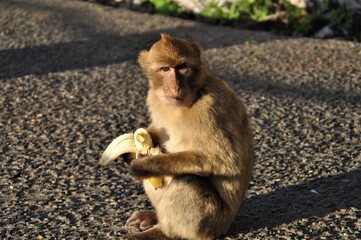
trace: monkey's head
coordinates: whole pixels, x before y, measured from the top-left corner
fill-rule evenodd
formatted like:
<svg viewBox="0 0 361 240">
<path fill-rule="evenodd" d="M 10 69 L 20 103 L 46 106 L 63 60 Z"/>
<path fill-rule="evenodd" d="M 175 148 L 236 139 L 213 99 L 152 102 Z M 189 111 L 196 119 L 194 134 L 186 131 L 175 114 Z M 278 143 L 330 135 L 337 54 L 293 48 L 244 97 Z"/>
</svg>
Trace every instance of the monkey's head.
<svg viewBox="0 0 361 240">
<path fill-rule="evenodd" d="M 197 44 L 189 42 L 185 40 L 172 37 L 166 34 L 161 34 L 161 39 L 153 45 L 149 51 L 142 51 L 139 55 L 139 63 L 142 69 L 148 77 L 150 86 L 152 90 L 156 91 L 161 100 L 170 105 L 176 107 L 184 106 L 188 107 L 191 106 L 196 99 L 198 90 L 201 88 L 204 83 L 204 78 L 202 77 L 203 67 L 201 56 L 201 51 Z"/>
</svg>

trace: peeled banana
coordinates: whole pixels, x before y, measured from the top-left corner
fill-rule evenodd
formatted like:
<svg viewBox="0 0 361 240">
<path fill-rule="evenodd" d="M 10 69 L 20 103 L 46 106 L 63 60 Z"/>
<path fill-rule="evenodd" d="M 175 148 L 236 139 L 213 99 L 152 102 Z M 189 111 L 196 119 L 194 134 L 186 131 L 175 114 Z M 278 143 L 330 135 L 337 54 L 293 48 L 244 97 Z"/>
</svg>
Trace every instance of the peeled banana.
<svg viewBox="0 0 361 240">
<path fill-rule="evenodd" d="M 164 183 L 164 181 L 162 177 L 151 177 L 147 179 L 153 186 L 155 189 L 160 188 L 162 188 Z"/>
<path fill-rule="evenodd" d="M 118 137 L 111 142 L 106 149 L 102 155 L 99 162 L 102 165 L 106 165 L 108 164 L 119 156 L 126 153 L 136 153 L 136 157 L 137 159 L 140 155 L 144 156 L 151 155 L 160 154 L 159 148 L 153 148 L 153 143 L 150 134 L 143 128 L 139 128 L 133 133 L 124 134 Z M 147 180 L 156 188 L 162 188 L 164 182 L 162 177 L 151 177 Z"/>
</svg>

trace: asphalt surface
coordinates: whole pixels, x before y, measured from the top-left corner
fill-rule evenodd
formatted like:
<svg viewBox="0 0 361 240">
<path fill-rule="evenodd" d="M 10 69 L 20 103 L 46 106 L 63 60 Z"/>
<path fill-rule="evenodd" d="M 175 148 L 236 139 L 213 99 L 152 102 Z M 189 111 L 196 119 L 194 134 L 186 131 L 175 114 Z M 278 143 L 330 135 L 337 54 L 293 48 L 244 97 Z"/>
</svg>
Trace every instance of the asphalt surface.
<svg viewBox="0 0 361 240">
<path fill-rule="evenodd" d="M 113 138 L 148 124 L 149 120 L 144 102 L 148 83 L 136 63 L 138 51 L 149 48 L 163 32 L 197 41 L 202 45 L 207 65 L 216 74 L 226 79 L 236 90 L 243 99 L 253 120 L 257 162 L 248 195 L 225 239 L 356 239 L 361 237 L 361 44 L 337 40 L 321 40 L 283 37 L 266 33 L 212 26 L 184 20 L 111 8 L 88 2 L 52 0 L 0 0 L 0 239 L 117 239 L 125 234 L 124 223 L 133 211 L 152 208 L 140 185 L 134 182 L 120 159 L 108 167 L 100 167 L 97 162 L 102 152 Z"/>
</svg>

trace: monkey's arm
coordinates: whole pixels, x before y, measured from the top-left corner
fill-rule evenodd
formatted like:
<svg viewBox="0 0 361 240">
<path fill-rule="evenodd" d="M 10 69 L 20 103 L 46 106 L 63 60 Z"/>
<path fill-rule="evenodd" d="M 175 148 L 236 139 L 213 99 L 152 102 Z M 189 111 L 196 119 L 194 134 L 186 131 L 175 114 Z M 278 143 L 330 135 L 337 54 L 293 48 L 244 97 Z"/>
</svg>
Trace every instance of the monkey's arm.
<svg viewBox="0 0 361 240">
<path fill-rule="evenodd" d="M 163 154 L 150 156 L 133 160 L 130 165 L 130 173 L 134 176 L 140 178 L 147 178 L 153 176 L 171 176 L 189 174 L 203 176 L 218 175 L 229 174 L 228 170 L 223 166 L 219 167 L 219 163 L 214 162 L 217 160 L 211 158 L 200 152 L 194 151 L 186 151 L 182 152 Z"/>
</svg>

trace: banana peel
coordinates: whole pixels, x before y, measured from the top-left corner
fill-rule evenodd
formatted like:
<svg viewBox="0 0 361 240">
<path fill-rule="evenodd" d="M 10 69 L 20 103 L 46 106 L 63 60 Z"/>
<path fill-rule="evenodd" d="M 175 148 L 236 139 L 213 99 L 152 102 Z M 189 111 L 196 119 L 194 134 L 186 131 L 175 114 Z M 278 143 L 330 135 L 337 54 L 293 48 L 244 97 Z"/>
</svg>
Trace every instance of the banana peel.
<svg viewBox="0 0 361 240">
<path fill-rule="evenodd" d="M 104 166 L 109 164 L 112 161 L 121 155 L 128 153 L 136 152 L 136 145 L 135 147 L 134 137 L 132 133 L 127 133 L 129 134 L 124 134 L 118 137 L 111 142 L 103 153 L 100 159 L 99 163 Z"/>
<path fill-rule="evenodd" d="M 138 128 L 134 133 L 130 133 L 124 134 L 118 137 L 111 142 L 106 149 L 102 155 L 99 161 L 100 165 L 106 166 L 112 161 L 123 154 L 128 153 L 135 153 L 137 159 L 140 156 L 156 155 L 161 153 L 159 148 L 154 148 L 152 140 L 150 134 L 143 128 Z M 162 188 L 165 180 L 161 177 L 151 177 L 147 179 L 155 188 Z"/>
</svg>

